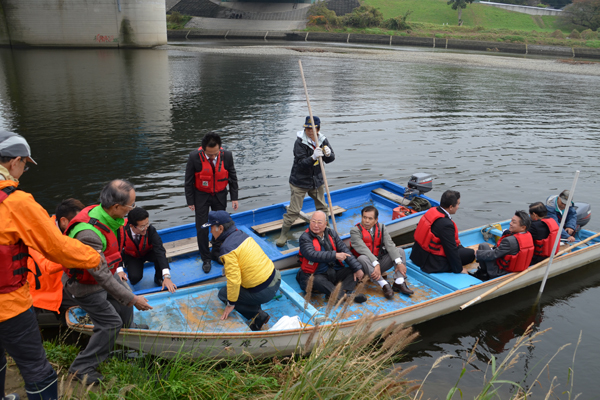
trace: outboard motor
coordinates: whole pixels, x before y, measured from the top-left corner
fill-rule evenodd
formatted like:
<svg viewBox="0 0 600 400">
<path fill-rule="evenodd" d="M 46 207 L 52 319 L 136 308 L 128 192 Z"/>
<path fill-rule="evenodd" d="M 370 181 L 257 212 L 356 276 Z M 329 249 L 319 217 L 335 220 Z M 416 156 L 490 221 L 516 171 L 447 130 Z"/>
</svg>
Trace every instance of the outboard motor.
<svg viewBox="0 0 600 400">
<path fill-rule="evenodd" d="M 421 195 L 428 192 L 432 190 L 432 184 L 433 178 L 430 174 L 426 173 L 414 173 L 408 182 L 408 188 L 405 190 L 404 197 L 409 200 L 413 200 L 416 196 Z"/>
<path fill-rule="evenodd" d="M 576 232 L 579 232 L 583 226 L 585 226 L 591 219 L 591 205 L 587 203 L 575 202 L 577 203 L 573 203 L 577 213 L 577 221 Z"/>
</svg>

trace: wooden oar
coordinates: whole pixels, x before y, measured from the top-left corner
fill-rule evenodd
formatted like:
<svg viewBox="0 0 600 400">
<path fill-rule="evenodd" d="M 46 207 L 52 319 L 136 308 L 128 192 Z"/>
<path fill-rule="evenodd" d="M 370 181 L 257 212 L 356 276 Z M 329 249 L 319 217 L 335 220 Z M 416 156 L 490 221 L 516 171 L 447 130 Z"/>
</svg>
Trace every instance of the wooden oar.
<svg viewBox="0 0 600 400">
<path fill-rule="evenodd" d="M 337 227 L 333 210 L 333 207 L 327 180 L 323 161 L 321 156 L 318 160 L 321 170 L 327 195 L 329 209 L 332 222 L 334 230 L 339 234 Z M 318 134 L 316 130 L 311 107 L 305 79 L 302 66 L 301 60 L 299 60 L 299 65 L 304 87 L 304 89 L 308 106 L 309 114 L 314 135 L 316 139 L 316 144 L 319 144 Z"/>
<path fill-rule="evenodd" d="M 460 306 L 460 310 L 463 310 L 473 304 L 506 285 L 511 282 L 530 272 L 543 266 L 548 263 L 549 259 L 547 259 L 540 262 L 517 274 L 497 285 L 481 295 L 464 304 Z M 559 256 L 596 238 L 600 236 L 600 232 L 593 235 L 582 241 L 572 245 L 556 254 L 556 256 Z"/>
</svg>

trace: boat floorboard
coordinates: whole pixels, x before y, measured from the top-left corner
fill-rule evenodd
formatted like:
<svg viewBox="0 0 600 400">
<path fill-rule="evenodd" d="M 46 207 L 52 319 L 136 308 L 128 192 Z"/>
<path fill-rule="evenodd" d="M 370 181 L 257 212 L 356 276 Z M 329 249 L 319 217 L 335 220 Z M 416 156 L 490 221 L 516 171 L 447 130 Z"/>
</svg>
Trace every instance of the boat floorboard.
<svg viewBox="0 0 600 400">
<path fill-rule="evenodd" d="M 279 219 L 281 220 L 272 221 L 259 225 L 255 225 L 251 227 L 256 233 L 262 236 L 270 232 L 277 231 L 281 230 L 283 223 L 283 219 Z M 339 206 L 334 206 L 333 211 L 336 216 L 341 214 L 347 210 Z M 298 217 L 292 226 L 302 225 L 307 224 L 305 220 L 299 217 Z M 306 213 L 309 219 L 315 211 Z"/>
</svg>

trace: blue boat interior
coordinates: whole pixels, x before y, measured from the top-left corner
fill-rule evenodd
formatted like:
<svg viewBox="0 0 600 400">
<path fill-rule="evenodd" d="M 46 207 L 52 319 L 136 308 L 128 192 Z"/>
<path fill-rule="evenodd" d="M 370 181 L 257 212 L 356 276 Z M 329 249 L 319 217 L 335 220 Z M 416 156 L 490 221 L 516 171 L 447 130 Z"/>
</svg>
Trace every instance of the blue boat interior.
<svg viewBox="0 0 600 400">
<path fill-rule="evenodd" d="M 361 220 L 360 212 L 366 205 L 375 205 L 380 212 L 379 221 L 389 226 L 395 223 L 419 216 L 423 213 L 412 214 L 401 219 L 392 220 L 393 210 L 398 204 L 373 192 L 373 190 L 381 188 L 400 196 L 404 195 L 405 187 L 386 180 L 382 180 L 330 192 L 334 206 L 340 206 L 346 210 L 342 215 L 336 216 L 336 224 L 341 237 L 345 238 L 349 237 L 350 229 Z M 271 260 L 276 261 L 287 258 L 293 259 L 292 265 L 296 263 L 298 242 L 301 235 L 307 228 L 308 224 L 296 225 L 290 230 L 288 242 L 284 248 L 279 248 L 274 244 L 280 233 L 279 229 L 262 236 L 256 233 L 251 227 L 282 219 L 289 202 L 285 202 L 231 215 L 237 227 L 254 239 Z M 195 252 L 173 257 L 170 263 L 171 267 L 171 278 L 178 287 L 182 287 L 209 280 L 223 275 L 223 267 L 217 263 L 213 261 L 210 273 L 206 274 L 202 271 L 202 262 L 199 253 Z M 164 243 L 196 237 L 195 223 L 180 226 L 158 231 Z M 143 279 L 131 288 L 135 294 L 146 294 L 159 291 L 161 288 L 154 283 L 154 263 L 145 263 Z M 304 199 L 303 211 L 307 213 L 315 210 L 314 202 L 309 196 Z M 438 206 L 438 202 L 425 196 L 421 196 L 429 201 L 434 206 Z"/>
<path fill-rule="evenodd" d="M 364 292 L 369 299 L 363 304 L 350 304 L 344 315 L 338 315 L 340 309 L 333 307 L 329 315 L 325 315 L 328 303 L 323 294 L 313 294 L 307 304 L 304 295 L 295 278 L 298 268 L 281 271 L 282 284 L 275 298 L 263 306 L 264 310 L 270 314 L 271 318 L 264 329 L 269 329 L 283 316 L 298 316 L 302 323 L 312 326 L 318 318 L 326 323 L 352 321 L 361 318 L 365 313 L 379 315 L 394 311 L 430 300 L 481 283 L 481 281 L 467 274 L 456 274 L 448 273 L 426 274 L 408 260 L 407 265 L 408 284 L 415 293 L 410 296 L 396 293 L 392 300 L 385 299 L 379 285 L 369 281 L 365 286 Z M 146 296 L 153 308 L 149 311 L 135 313 L 134 321 L 148 324 L 151 331 L 198 333 L 234 333 L 249 332 L 248 323 L 240 314 L 234 311 L 226 321 L 220 320 L 225 305 L 217 298 L 218 290 L 227 284 L 220 282 L 180 289 L 175 293 L 162 292 Z M 484 241 L 480 227 L 461 233 L 460 240 L 465 247 L 476 245 Z M 86 313 L 82 309 L 76 308 L 67 314 L 67 318 L 74 323 Z M 594 234 L 594 232 L 582 230 L 578 239 L 582 240 Z M 595 239 L 583 247 L 600 242 L 600 239 Z M 503 229 L 508 227 L 508 220 L 502 223 Z M 494 244 L 493 236 L 487 243 Z M 387 280 L 391 282 L 391 273 Z M 410 248 L 405 253 L 410 254 Z"/>
</svg>

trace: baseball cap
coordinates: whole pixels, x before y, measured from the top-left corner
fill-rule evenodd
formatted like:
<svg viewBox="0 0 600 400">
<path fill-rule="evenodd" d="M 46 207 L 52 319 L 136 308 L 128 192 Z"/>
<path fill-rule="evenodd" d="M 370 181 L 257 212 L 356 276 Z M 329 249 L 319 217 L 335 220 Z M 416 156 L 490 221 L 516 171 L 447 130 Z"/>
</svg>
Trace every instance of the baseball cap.
<svg viewBox="0 0 600 400">
<path fill-rule="evenodd" d="M 567 204 L 570 192 L 569 190 L 563 190 L 559 196 L 560 199 L 562 203 L 566 205 Z"/>
<path fill-rule="evenodd" d="M 307 116 L 305 120 L 305 124 L 303 126 L 306 128 L 312 128 L 311 120 L 310 116 Z M 313 119 L 316 127 L 320 127 L 320 118 L 316 116 L 313 116 Z"/>
<path fill-rule="evenodd" d="M 222 210 L 216 211 L 210 211 L 208 217 L 208 222 L 202 225 L 202 229 L 208 227 L 215 225 L 223 225 L 229 222 L 232 222 L 232 218 L 226 211 Z"/>
<path fill-rule="evenodd" d="M 6 131 L 0 131 L 0 156 L 5 157 L 9 157 L 13 158 L 18 157 L 26 158 L 30 162 L 36 165 L 38 164 L 31 158 L 31 151 L 29 146 L 26 140 L 21 136 L 15 133 Z"/>
</svg>

